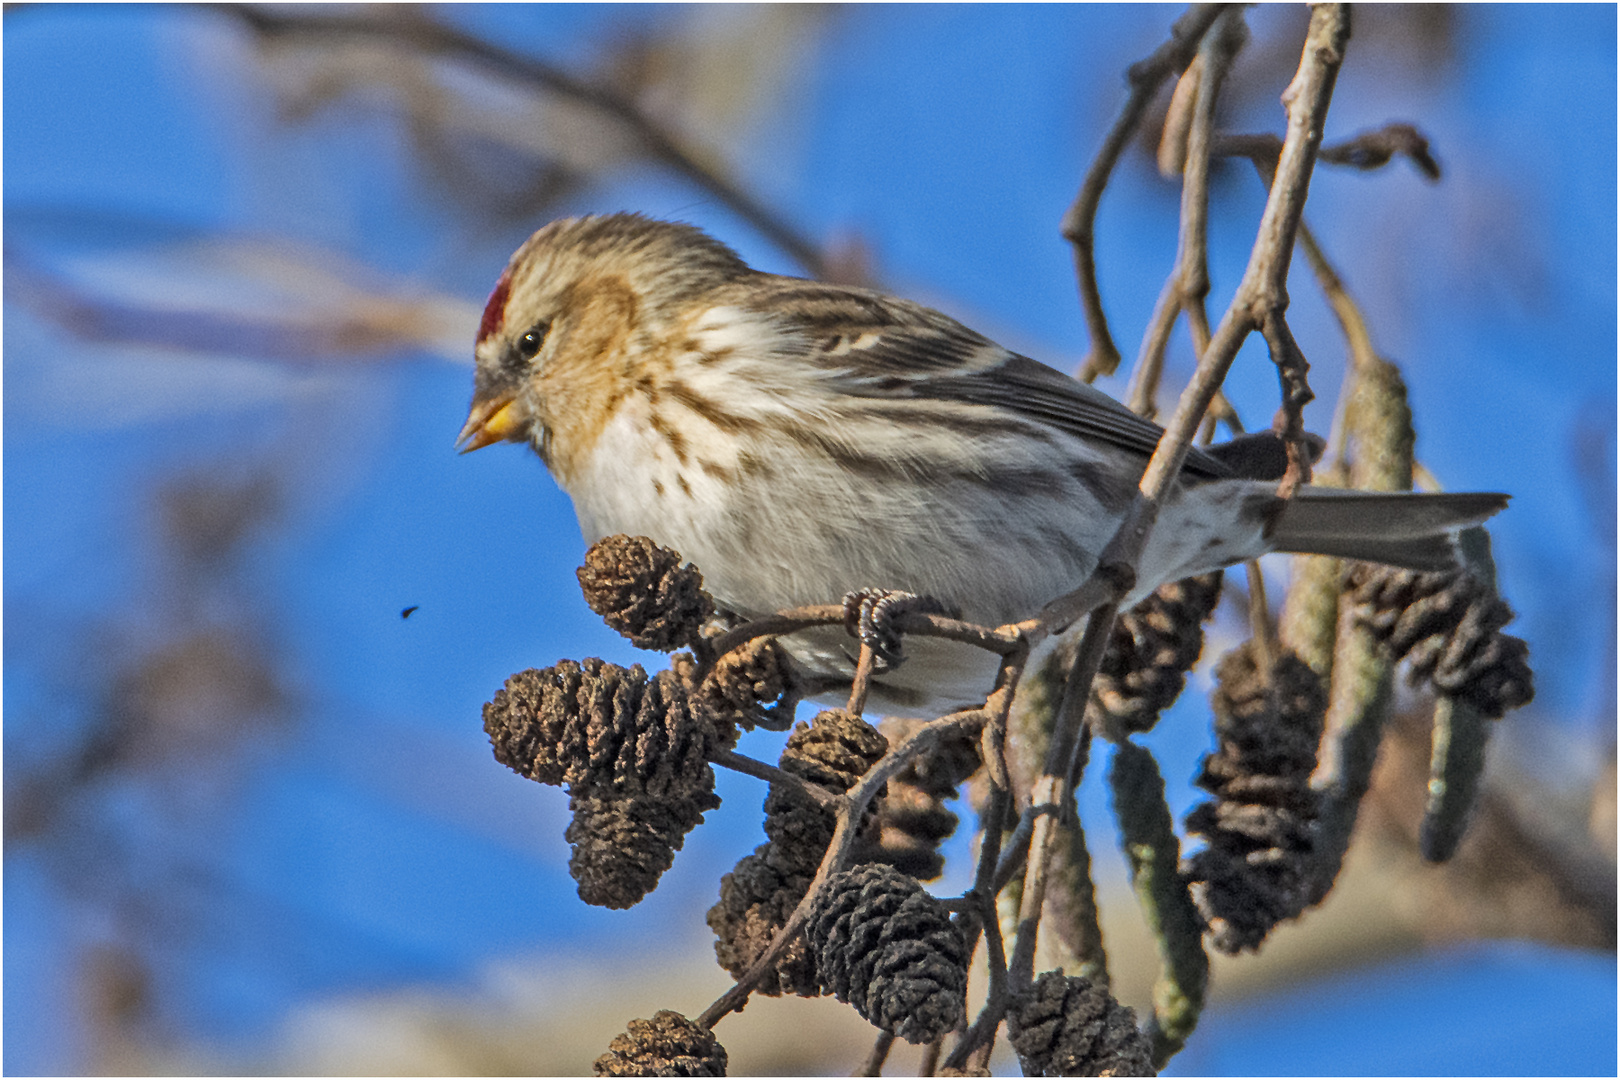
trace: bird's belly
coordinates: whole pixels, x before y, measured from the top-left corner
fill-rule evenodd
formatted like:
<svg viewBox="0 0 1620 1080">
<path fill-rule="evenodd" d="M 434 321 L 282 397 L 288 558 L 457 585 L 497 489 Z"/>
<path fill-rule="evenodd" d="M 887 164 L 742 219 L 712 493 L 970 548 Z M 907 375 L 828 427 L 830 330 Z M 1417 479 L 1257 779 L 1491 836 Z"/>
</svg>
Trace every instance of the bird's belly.
<svg viewBox="0 0 1620 1080">
<path fill-rule="evenodd" d="M 1001 657 L 986 650 L 944 639 L 910 636 L 904 640 L 903 661 L 895 669 L 875 675 L 869 684 L 868 707 L 879 713 L 933 717 L 982 704 L 994 688 Z M 846 702 L 856 665 L 859 644 L 839 625 L 798 632 L 781 639 L 796 661 L 820 677 L 840 679 L 838 687 L 811 696 L 811 700 L 837 707 Z"/>
<path fill-rule="evenodd" d="M 788 456 L 756 443 L 744 457 L 710 461 L 708 468 L 689 446 L 685 462 L 644 426 L 630 425 L 618 433 L 618 452 L 596 454 L 591 478 L 570 490 L 587 543 L 618 533 L 646 536 L 677 551 L 703 573 L 705 586 L 722 608 L 747 619 L 799 605 L 836 603 L 857 589 L 880 588 L 927 595 L 964 620 L 993 627 L 1029 617 L 1047 602 L 1082 583 L 1120 520 L 1064 477 L 1038 494 L 974 480 L 856 475 L 834 463 Z M 978 704 L 991 691 L 998 666 L 996 655 L 963 644 L 911 636 L 904 645 L 906 662 L 875 680 L 871 695 L 874 708 L 916 712 Z M 849 678 L 859 646 L 839 625 L 794 634 L 783 640 L 800 665 L 819 676 Z"/>
</svg>

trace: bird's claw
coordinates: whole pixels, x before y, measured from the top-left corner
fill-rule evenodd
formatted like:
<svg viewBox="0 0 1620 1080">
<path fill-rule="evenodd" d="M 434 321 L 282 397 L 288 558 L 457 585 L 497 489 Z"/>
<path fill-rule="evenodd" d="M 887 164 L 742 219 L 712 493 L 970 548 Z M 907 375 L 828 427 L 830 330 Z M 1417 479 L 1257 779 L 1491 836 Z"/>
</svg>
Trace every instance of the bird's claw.
<svg viewBox="0 0 1620 1080">
<path fill-rule="evenodd" d="M 946 606 L 933 598 L 902 591 L 871 588 L 850 593 L 844 597 L 845 625 L 849 634 L 871 648 L 880 670 L 885 671 L 898 667 L 904 660 L 901 635 L 893 624 L 899 617 L 913 613 L 950 614 Z"/>
</svg>

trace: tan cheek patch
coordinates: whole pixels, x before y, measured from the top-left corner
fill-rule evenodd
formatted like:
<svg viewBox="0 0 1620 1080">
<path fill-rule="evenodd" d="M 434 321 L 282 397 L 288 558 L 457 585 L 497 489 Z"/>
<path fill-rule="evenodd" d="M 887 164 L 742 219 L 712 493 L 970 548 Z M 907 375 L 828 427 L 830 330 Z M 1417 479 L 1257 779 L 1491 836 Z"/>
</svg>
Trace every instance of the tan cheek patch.
<svg viewBox="0 0 1620 1080">
<path fill-rule="evenodd" d="M 638 304 L 636 294 L 622 277 L 597 276 L 581 281 L 563 297 L 559 309 L 568 313 L 562 323 L 556 352 L 542 374 L 543 405 L 553 436 L 553 469 L 566 481 L 588 455 L 632 385 L 624 370 L 625 353 L 637 323 Z"/>
</svg>

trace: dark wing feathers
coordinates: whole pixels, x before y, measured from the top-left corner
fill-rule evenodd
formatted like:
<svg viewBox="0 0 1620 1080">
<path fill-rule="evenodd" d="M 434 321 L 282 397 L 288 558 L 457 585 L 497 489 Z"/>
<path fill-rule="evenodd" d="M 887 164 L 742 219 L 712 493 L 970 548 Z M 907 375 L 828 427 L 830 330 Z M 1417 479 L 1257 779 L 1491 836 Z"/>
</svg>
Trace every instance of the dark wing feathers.
<svg viewBox="0 0 1620 1080">
<path fill-rule="evenodd" d="M 770 299 L 771 314 L 799 313 L 798 322 L 816 344 L 806 358 L 842 382 L 847 392 L 863 396 L 944 400 L 1002 409 L 1086 439 L 1094 439 L 1147 456 L 1155 449 L 1163 430 L 1100 391 L 1065 374 L 1002 347 L 943 314 L 917 304 L 860 289 L 778 278 L 785 287 Z M 1216 478 L 1234 475 L 1228 466 L 1208 454 L 1193 448 L 1184 469 L 1198 477 Z"/>
<path fill-rule="evenodd" d="M 1084 438 L 1095 439 L 1147 456 L 1152 454 L 1162 434 L 1162 427 L 1136 414 L 1101 391 L 1021 355 L 1006 352 L 1007 359 L 995 367 L 962 375 L 937 377 L 914 387 L 914 395 L 990 405 L 1025 415 Z M 1194 474 L 1212 478 L 1232 475 L 1228 468 L 1196 448 L 1190 452 L 1184 468 Z"/>
</svg>

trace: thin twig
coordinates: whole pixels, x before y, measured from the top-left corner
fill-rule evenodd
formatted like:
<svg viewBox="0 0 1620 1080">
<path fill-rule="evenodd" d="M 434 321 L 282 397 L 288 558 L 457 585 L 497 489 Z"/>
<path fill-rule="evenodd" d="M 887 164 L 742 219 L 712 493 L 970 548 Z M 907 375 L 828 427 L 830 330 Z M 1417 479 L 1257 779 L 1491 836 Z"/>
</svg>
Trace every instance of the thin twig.
<svg viewBox="0 0 1620 1080">
<path fill-rule="evenodd" d="M 1017 630 L 1006 627 L 994 628 L 930 613 L 911 612 L 894 619 L 892 624 L 899 632 L 940 638 L 974 646 L 1006 658 L 1026 644 Z"/>
<path fill-rule="evenodd" d="M 1183 292 L 1180 280 L 1180 271 L 1176 268 L 1166 279 L 1149 320 L 1131 377 L 1126 404 L 1135 412 L 1149 419 L 1157 418 L 1156 398 L 1162 374 L 1164 359 L 1172 332 L 1183 307 Z"/>
<path fill-rule="evenodd" d="M 998 890 L 992 884 L 998 864 L 1006 813 L 1011 805 L 1011 793 L 1004 788 L 993 786 L 981 823 L 981 843 L 974 888 L 966 895 L 975 902 L 974 920 L 970 928 L 968 949 L 975 949 L 980 931 L 985 935 L 989 983 L 986 1002 L 974 1024 L 964 1034 L 946 1061 L 947 1067 L 962 1068 L 970 1054 L 984 1044 L 993 1043 L 995 1031 L 1005 1010 L 1008 990 L 1005 953 L 995 909 L 995 895 Z"/>
<path fill-rule="evenodd" d="M 986 945 L 989 984 L 986 1003 L 983 1010 L 984 1022 L 979 1031 L 970 1035 L 970 1041 L 976 1044 L 969 1054 L 980 1067 L 986 1066 L 994 1046 L 995 1034 L 999 1021 L 991 1022 L 988 1017 L 1002 1017 L 1005 1013 L 1010 990 L 1005 949 L 992 897 L 979 894 L 981 899 L 981 918 Z"/>
<path fill-rule="evenodd" d="M 707 759 L 713 764 L 761 779 L 792 792 L 815 806 L 825 809 L 836 810 L 842 803 L 843 797 L 803 778 L 778 767 L 733 751 L 721 749 L 710 752 Z"/>
<path fill-rule="evenodd" d="M 934 614 L 912 612 L 897 615 L 890 624 L 900 633 L 942 638 L 974 646 L 1004 657 L 1026 646 L 1017 627 L 994 628 Z M 847 611 L 842 604 L 820 604 L 783 610 L 739 625 L 713 638 L 709 644 L 717 658 L 756 638 L 785 635 L 816 626 L 843 625 Z"/>
<path fill-rule="evenodd" d="M 1369 170 L 1380 168 L 1397 156 L 1406 157 L 1430 183 L 1441 179 L 1441 167 L 1432 155 L 1428 139 L 1413 126 L 1405 123 L 1390 123 L 1379 129 L 1359 134 L 1345 141 L 1323 146 L 1320 159 L 1325 163 Z"/>
<path fill-rule="evenodd" d="M 985 726 L 980 736 L 980 756 L 986 770 L 986 775 L 991 784 L 997 788 L 1010 791 L 1013 787 L 1006 757 L 1007 732 L 1004 723 L 990 723 Z"/>
<path fill-rule="evenodd" d="M 1286 277 L 1324 119 L 1348 30 L 1348 14 L 1343 5 L 1321 5 L 1314 9 L 1301 67 L 1282 98 L 1288 111 L 1288 131 L 1246 272 L 1144 472 L 1137 496 L 1118 530 L 1103 550 L 1093 575 L 1074 591 L 1047 604 L 1035 619 L 1018 625 L 1034 640 L 1062 629 L 1109 598 L 1123 597 L 1135 583 L 1135 571 L 1163 498 L 1182 467 L 1205 414 L 1244 340 L 1274 315 L 1279 321 L 1287 306 Z"/>
<path fill-rule="evenodd" d="M 1134 585 L 1137 567 L 1162 501 L 1182 467 L 1206 411 L 1244 340 L 1270 318 L 1279 322 L 1287 306 L 1287 272 L 1328 105 L 1349 32 L 1348 8 L 1344 5 L 1314 6 L 1299 69 L 1282 98 L 1288 115 L 1287 133 L 1249 264 L 1234 297 L 1144 472 L 1136 500 L 1101 555 L 1092 576 L 1072 593 L 1048 605 L 1037 619 L 1032 638 L 1095 607 L 1075 659 L 1043 773 L 1031 795 L 1031 804 L 1059 806 L 1078 729 L 1119 599 Z M 1034 822 L 1021 902 L 1018 934 L 1009 966 L 1009 978 L 1016 991 L 1032 983 L 1036 937 L 1046 878 L 1053 817 L 1042 813 Z"/>
<path fill-rule="evenodd" d="M 1307 374 L 1309 366 L 1280 311 L 1274 309 L 1267 312 L 1262 322 L 1261 331 L 1277 369 L 1282 392 L 1282 402 L 1273 424 L 1283 439 L 1287 456 L 1287 466 L 1278 486 L 1278 497 L 1290 498 L 1300 485 L 1309 482 L 1311 474 L 1311 454 L 1307 444 L 1302 409 L 1315 397 L 1308 384 Z"/>
<path fill-rule="evenodd" d="M 846 707 L 848 712 L 856 716 L 861 716 L 864 712 L 872 675 L 875 669 L 876 655 L 874 648 L 870 642 L 862 641 L 856 671 L 852 682 L 850 696 Z"/>
<path fill-rule="evenodd" d="M 1322 146 L 1318 157 L 1321 163 L 1370 171 L 1386 166 L 1395 156 L 1408 157 L 1427 180 L 1433 182 L 1441 179 L 1441 169 L 1431 152 L 1428 139 L 1410 124 L 1392 123 L 1373 131 L 1362 133 L 1347 140 Z M 1269 133 L 1221 133 L 1211 145 L 1215 157 L 1247 157 L 1265 174 L 1275 167 L 1281 148 L 1281 140 Z"/>
<path fill-rule="evenodd" d="M 206 5 L 211 9 L 241 20 L 265 37 L 358 38 L 398 45 L 426 55 L 456 59 L 586 105 L 623 125 L 640 143 L 646 155 L 693 183 L 742 217 L 769 240 L 816 277 L 825 277 L 829 268 L 819 247 L 785 222 L 761 202 L 702 163 L 700 155 L 689 150 L 627 98 L 606 87 L 582 80 L 542 60 L 513 52 L 443 24 L 423 19 L 387 20 L 371 15 L 332 14 L 328 8 L 315 15 L 300 11 L 223 3 Z"/>
<path fill-rule="evenodd" d="M 1279 650 L 1275 625 L 1271 619 L 1263 574 L 1258 560 L 1248 560 L 1245 564 L 1249 596 L 1248 615 L 1252 639 L 1258 651 L 1257 664 L 1259 670 L 1266 672 L 1273 670 Z"/>
<path fill-rule="evenodd" d="M 1055 812 L 1055 808 L 1049 806 L 1043 807 L 1032 804 L 1024 810 L 1014 831 L 1005 839 L 999 863 L 993 881 L 993 892 L 998 894 L 1022 869 L 1025 863 L 1036 817 L 1044 813 Z"/>
<path fill-rule="evenodd" d="M 1172 27 L 1170 38 L 1148 57 L 1131 66 L 1126 75 L 1131 92 L 1092 163 L 1075 200 L 1062 219 L 1061 233 L 1072 245 L 1081 302 L 1091 342 L 1087 357 L 1078 376 L 1088 382 L 1103 374 L 1111 374 L 1118 366 L 1120 355 L 1109 331 L 1098 288 L 1094 250 L 1094 231 L 1097 208 L 1115 165 L 1159 88 L 1168 77 L 1185 69 L 1194 57 L 1198 44 L 1225 5 L 1205 4 L 1194 7 L 1180 17 Z"/>
<path fill-rule="evenodd" d="M 1341 463 L 1344 457 L 1348 435 L 1346 412 L 1357 373 L 1377 360 L 1365 318 L 1306 222 L 1302 220 L 1298 239 L 1300 246 L 1324 296 L 1332 309 L 1347 343 L 1351 362 L 1347 366 L 1335 409 L 1335 416 L 1329 434 L 1329 443 L 1324 456 L 1329 463 Z"/>
<path fill-rule="evenodd" d="M 939 1059 L 942 1052 L 946 1035 L 941 1035 L 933 1041 L 925 1048 L 919 1064 L 917 1075 L 921 1077 L 931 1077 L 935 1075 Z"/>
<path fill-rule="evenodd" d="M 1248 35 L 1242 7 L 1228 9 L 1200 46 L 1202 74 L 1187 142 L 1177 276 L 1182 308 L 1188 318 L 1195 358 L 1201 360 L 1209 346 L 1212 336 L 1206 304 L 1210 286 L 1207 236 L 1210 158 L 1215 112 L 1222 85 Z M 1236 434 L 1243 430 L 1235 411 L 1222 390 L 1217 392 L 1210 410 Z"/>
<path fill-rule="evenodd" d="M 894 1031 L 880 1030 L 874 1044 L 861 1068 L 855 1075 L 866 1077 L 880 1076 L 885 1062 L 895 1039 Z"/>
<path fill-rule="evenodd" d="M 1138 504 L 1160 500 L 1180 471 L 1199 423 L 1244 340 L 1264 323 L 1268 313 L 1282 314 L 1287 306 L 1286 280 L 1293 244 L 1306 197 L 1322 126 L 1348 35 L 1349 14 L 1345 6 L 1325 4 L 1314 7 L 1301 66 L 1283 97 L 1288 113 L 1287 134 L 1251 258 L 1243 278 L 1168 426 L 1143 477 Z"/>
<path fill-rule="evenodd" d="M 787 609 L 744 623 L 713 638 L 710 643 L 716 659 L 756 638 L 770 636 L 779 636 L 816 626 L 836 624 L 841 625 L 845 622 L 845 607 L 840 604 L 820 604 Z"/>
</svg>

